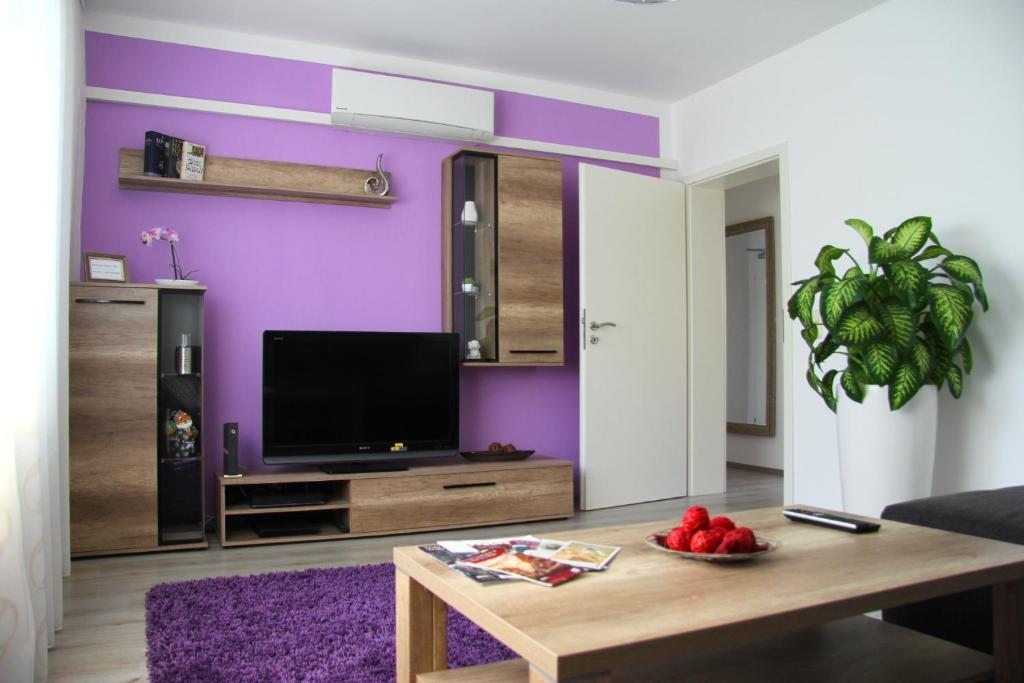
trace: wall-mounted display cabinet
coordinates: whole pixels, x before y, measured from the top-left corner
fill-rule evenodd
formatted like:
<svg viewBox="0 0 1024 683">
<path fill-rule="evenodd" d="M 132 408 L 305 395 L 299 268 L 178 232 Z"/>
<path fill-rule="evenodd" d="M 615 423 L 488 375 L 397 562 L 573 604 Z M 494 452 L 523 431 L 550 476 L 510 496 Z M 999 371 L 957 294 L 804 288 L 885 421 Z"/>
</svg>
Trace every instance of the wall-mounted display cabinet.
<svg viewBox="0 0 1024 683">
<path fill-rule="evenodd" d="M 564 364 L 564 331 L 561 162 L 553 159 L 463 149 L 444 161 L 442 222 L 443 310 L 444 329 L 459 333 L 465 365 L 547 366 Z"/>
<path fill-rule="evenodd" d="M 69 461 L 71 556 L 83 556 L 206 547 L 203 489 L 203 382 L 202 378 L 203 310 L 205 287 L 161 287 L 145 284 L 77 283 L 70 286 L 70 428 Z M 176 349 L 182 345 L 182 335 L 187 335 L 187 354 Z"/>
</svg>

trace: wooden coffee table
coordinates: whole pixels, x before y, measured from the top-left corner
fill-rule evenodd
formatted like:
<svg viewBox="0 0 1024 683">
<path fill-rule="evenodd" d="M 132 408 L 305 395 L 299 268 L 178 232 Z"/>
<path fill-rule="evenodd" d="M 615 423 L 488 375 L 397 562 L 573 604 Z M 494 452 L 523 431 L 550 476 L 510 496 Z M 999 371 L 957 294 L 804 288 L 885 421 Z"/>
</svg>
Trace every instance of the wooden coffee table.
<svg viewBox="0 0 1024 683">
<path fill-rule="evenodd" d="M 727 565 L 686 560 L 655 551 L 642 542 L 647 533 L 673 526 L 676 520 L 549 534 L 553 537 L 622 546 L 623 550 L 606 572 L 590 574 L 553 589 L 521 582 L 496 585 L 479 585 L 411 546 L 394 548 L 396 571 L 397 680 L 401 683 L 420 681 L 476 681 L 771 680 L 777 673 L 779 680 L 984 680 L 995 672 L 997 680 L 1024 681 L 1024 546 L 886 521 L 878 533 L 859 536 L 784 520 L 779 507 L 732 514 L 737 523 L 753 528 L 761 536 L 782 541 L 780 550 L 750 562 Z M 862 613 L 988 585 L 994 588 L 995 652 L 993 657 L 867 617 Z M 520 655 L 521 660 L 447 671 L 447 605 L 452 606 Z"/>
</svg>

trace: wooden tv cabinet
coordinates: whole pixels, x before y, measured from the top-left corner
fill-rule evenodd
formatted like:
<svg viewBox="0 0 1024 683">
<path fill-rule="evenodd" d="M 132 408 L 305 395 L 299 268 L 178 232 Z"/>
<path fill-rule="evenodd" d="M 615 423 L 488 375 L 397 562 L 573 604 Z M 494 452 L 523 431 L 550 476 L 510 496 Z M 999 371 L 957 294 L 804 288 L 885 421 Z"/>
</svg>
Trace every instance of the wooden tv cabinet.
<svg viewBox="0 0 1024 683">
<path fill-rule="evenodd" d="M 543 456 L 534 456 L 526 460 L 511 462 L 476 463 L 454 458 L 411 464 L 407 471 L 345 474 L 329 474 L 316 470 L 297 472 L 247 474 L 240 478 L 218 477 L 218 524 L 220 544 L 224 547 L 330 540 L 563 518 L 573 517 L 573 470 L 571 462 Z M 246 500 L 246 488 L 269 484 L 283 487 L 322 484 L 329 488 L 327 503 L 302 506 L 255 508 Z M 259 537 L 251 526 L 263 516 L 303 514 L 320 526 L 319 533 L 300 535 Z"/>
</svg>

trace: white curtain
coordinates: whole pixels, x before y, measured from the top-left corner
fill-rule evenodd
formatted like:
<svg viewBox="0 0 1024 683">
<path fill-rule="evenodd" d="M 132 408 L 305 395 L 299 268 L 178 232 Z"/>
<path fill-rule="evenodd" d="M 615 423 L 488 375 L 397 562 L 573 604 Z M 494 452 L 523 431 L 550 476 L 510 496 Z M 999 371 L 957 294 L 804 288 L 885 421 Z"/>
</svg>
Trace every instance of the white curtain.
<svg viewBox="0 0 1024 683">
<path fill-rule="evenodd" d="M 0 681 L 23 682 L 46 680 L 46 652 L 62 622 L 62 576 L 68 572 L 67 439 L 67 292 L 72 235 L 77 235 L 81 188 L 82 140 L 84 113 L 82 9 L 78 0 L 0 0 L 0 92 L 5 93 L 0 113 L 0 247 L 0 311 L 0 483 Z"/>
</svg>

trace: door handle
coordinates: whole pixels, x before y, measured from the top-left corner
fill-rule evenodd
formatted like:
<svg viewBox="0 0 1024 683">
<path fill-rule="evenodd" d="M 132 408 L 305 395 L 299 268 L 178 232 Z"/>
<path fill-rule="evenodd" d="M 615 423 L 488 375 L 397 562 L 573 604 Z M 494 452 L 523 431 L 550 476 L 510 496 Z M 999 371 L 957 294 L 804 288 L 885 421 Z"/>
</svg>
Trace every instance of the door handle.
<svg viewBox="0 0 1024 683">
<path fill-rule="evenodd" d="M 595 322 L 590 322 L 589 328 L 595 331 L 601 328 L 606 327 L 617 327 L 617 324 L 613 322 Z"/>
<path fill-rule="evenodd" d="M 145 305 L 146 302 L 142 300 L 122 300 L 98 298 L 76 298 L 74 302 L 85 304 L 110 304 L 133 305 Z"/>
<path fill-rule="evenodd" d="M 442 489 L 448 490 L 469 488 L 482 487 L 489 487 L 496 486 L 497 482 L 481 482 L 477 483 L 464 483 L 443 485 Z"/>
</svg>

